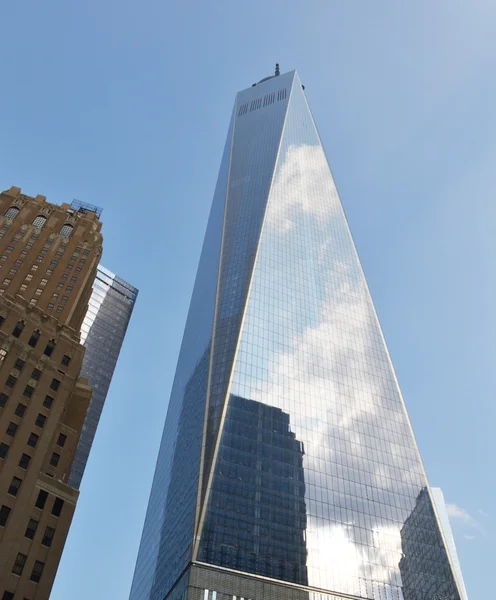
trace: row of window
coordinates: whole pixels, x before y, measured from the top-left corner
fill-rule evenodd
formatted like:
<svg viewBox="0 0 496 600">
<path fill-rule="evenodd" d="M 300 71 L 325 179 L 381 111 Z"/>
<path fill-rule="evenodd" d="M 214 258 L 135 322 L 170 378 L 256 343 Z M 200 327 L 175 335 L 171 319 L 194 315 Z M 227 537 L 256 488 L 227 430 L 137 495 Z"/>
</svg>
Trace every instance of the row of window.
<svg viewBox="0 0 496 600">
<path fill-rule="evenodd" d="M 40 521 L 30 518 L 25 533 L 25 537 L 32 540 L 34 539 Z M 41 544 L 46 547 L 51 547 L 54 536 L 55 530 L 53 527 L 47 526 L 42 539 Z M 12 509 L 5 505 L 0 506 L 0 527 L 5 527 L 6 525 Z"/>
<path fill-rule="evenodd" d="M 12 569 L 12 573 L 21 576 L 23 572 L 25 564 L 27 559 L 27 555 L 20 553 L 17 554 L 16 560 Z M 30 581 L 37 583 L 40 581 L 45 563 L 41 562 L 43 561 L 36 560 L 34 564 L 32 572 L 30 576 Z"/>
<path fill-rule="evenodd" d="M 19 207 L 10 207 L 3 215 L 9 220 L 13 220 L 16 218 L 20 211 Z M 38 215 L 31 224 L 40 230 L 45 224 L 48 219 L 42 215 Z M 65 237 L 69 237 L 73 230 L 73 226 L 70 224 L 64 224 L 61 229 L 59 233 Z"/>
</svg>

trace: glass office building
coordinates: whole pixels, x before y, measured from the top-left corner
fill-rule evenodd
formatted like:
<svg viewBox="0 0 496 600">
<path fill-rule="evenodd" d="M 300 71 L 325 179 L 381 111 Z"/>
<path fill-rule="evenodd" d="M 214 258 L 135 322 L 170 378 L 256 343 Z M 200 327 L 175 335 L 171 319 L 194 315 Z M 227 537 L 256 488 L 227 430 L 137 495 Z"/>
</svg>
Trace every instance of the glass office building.
<svg viewBox="0 0 496 600">
<path fill-rule="evenodd" d="M 85 317 L 81 329 L 81 343 L 86 347 L 81 372 L 81 377 L 87 377 L 92 390 L 92 396 L 73 461 L 69 478 L 69 486 L 79 489 L 83 475 L 117 361 L 138 293 L 137 289 L 99 264 Z"/>
<path fill-rule="evenodd" d="M 236 95 L 171 395 L 130 596 L 131 600 L 269 600 L 334 600 L 363 598 L 370 600 L 460 600 L 458 586 L 431 498 L 426 476 L 386 345 L 324 151 L 296 71 L 280 75 L 276 73 Z"/>
</svg>

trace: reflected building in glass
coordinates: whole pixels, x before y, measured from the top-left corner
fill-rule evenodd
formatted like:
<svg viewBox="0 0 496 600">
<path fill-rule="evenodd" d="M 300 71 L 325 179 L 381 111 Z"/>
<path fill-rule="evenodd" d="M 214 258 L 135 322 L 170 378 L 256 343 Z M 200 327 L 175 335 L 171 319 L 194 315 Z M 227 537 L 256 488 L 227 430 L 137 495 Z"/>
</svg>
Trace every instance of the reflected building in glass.
<svg viewBox="0 0 496 600">
<path fill-rule="evenodd" d="M 172 390 L 130 596 L 131 600 L 269 600 L 344 600 L 461 600 L 446 544 L 432 506 L 427 479 L 385 342 L 324 151 L 296 71 L 280 75 L 276 74 L 237 94 L 231 119 Z"/>
<path fill-rule="evenodd" d="M 81 327 L 81 343 L 86 347 L 81 371 L 81 375 L 87 378 L 93 392 L 72 464 L 68 483 L 74 488 L 79 489 L 113 374 L 138 293 L 137 289 L 101 265 L 98 265 L 93 287 L 86 314 Z"/>
</svg>

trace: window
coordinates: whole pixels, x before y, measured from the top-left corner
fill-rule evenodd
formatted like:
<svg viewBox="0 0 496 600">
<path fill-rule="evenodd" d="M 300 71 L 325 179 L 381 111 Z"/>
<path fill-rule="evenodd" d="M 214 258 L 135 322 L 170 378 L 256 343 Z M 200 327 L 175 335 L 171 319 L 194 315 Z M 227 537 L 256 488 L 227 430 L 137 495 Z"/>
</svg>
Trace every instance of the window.
<svg viewBox="0 0 496 600">
<path fill-rule="evenodd" d="M 37 228 L 42 228 L 44 225 L 47 219 L 42 215 L 38 215 L 31 224 Z"/>
<path fill-rule="evenodd" d="M 30 577 L 30 581 L 37 583 L 40 581 L 42 574 L 44 566 L 44 563 L 40 561 L 36 560 L 34 564 L 32 572 Z"/>
<path fill-rule="evenodd" d="M 67 243 L 66 242 L 62 242 L 60 245 L 61 250 L 62 249 L 65 249 L 67 247 Z"/>
<path fill-rule="evenodd" d="M 18 427 L 17 423 L 9 422 L 9 426 L 8 424 L 6 431 L 6 434 L 12 437 L 14 437 L 17 431 Z"/>
<path fill-rule="evenodd" d="M 45 530 L 45 531 L 41 544 L 47 547 L 50 547 L 52 543 L 55 531 L 55 529 L 49 526 L 47 526 Z"/>
<path fill-rule="evenodd" d="M 25 470 L 29 467 L 31 456 L 27 455 L 28 454 L 23 453 L 19 461 L 18 466 Z"/>
<path fill-rule="evenodd" d="M 53 300 L 56 300 L 57 299 L 59 295 L 58 293 L 54 293 L 52 297 Z"/>
<path fill-rule="evenodd" d="M 41 428 L 43 428 L 45 424 L 46 420 L 46 416 L 40 413 L 39 413 L 36 419 L 35 424 L 37 426 Z"/>
<path fill-rule="evenodd" d="M 4 215 L 8 220 L 12 220 L 17 216 L 20 211 L 20 209 L 16 207 L 10 207 L 4 214 Z"/>
<path fill-rule="evenodd" d="M 77 247 L 74 251 L 74 254 L 78 254 L 80 253 L 82 249 L 81 247 Z"/>
<path fill-rule="evenodd" d="M 37 381 L 39 381 L 41 376 L 41 370 L 40 370 L 36 368 L 32 371 L 31 378 Z"/>
<path fill-rule="evenodd" d="M 18 403 L 14 413 L 16 416 L 23 417 L 24 414 L 27 407 L 23 404 L 22 403 Z"/>
<path fill-rule="evenodd" d="M 60 386 L 60 382 L 59 380 L 54 378 L 51 383 L 50 385 L 50 389 L 56 391 L 58 390 Z"/>
<path fill-rule="evenodd" d="M 49 303 L 47 306 L 47 310 L 51 311 L 52 309 L 53 311 L 54 305 L 53 303 Z"/>
<path fill-rule="evenodd" d="M 71 283 L 75 283 L 77 281 L 77 277 L 71 277 L 70 281 Z"/>
<path fill-rule="evenodd" d="M 0 393 L 0 408 L 6 407 L 5 406 L 9 397 L 4 393 Z"/>
<path fill-rule="evenodd" d="M 29 306 L 35 306 L 37 303 L 37 299 L 34 298 L 30 300 Z"/>
<path fill-rule="evenodd" d="M 84 265 L 86 263 L 86 259 L 85 258 L 81 258 L 79 261 L 80 266 L 81 265 Z"/>
<path fill-rule="evenodd" d="M 10 446 L 2 442 L 1 444 L 0 442 L 0 458 L 2 458 L 3 459 L 7 457 Z"/>
<path fill-rule="evenodd" d="M 32 386 L 28 384 L 25 388 L 23 394 L 25 397 L 30 398 L 31 398 L 35 390 L 36 389 Z"/>
<path fill-rule="evenodd" d="M 19 358 L 15 361 L 14 368 L 20 371 L 22 370 L 25 364 L 25 361 Z"/>
<path fill-rule="evenodd" d="M 6 256 L 5 254 L 1 256 L 0 259 L 2 261 L 6 261 L 7 259 L 7 254 Z"/>
<path fill-rule="evenodd" d="M 57 445 L 61 447 L 64 447 L 66 442 L 67 437 L 65 434 L 61 433 L 60 432 L 57 441 Z"/>
<path fill-rule="evenodd" d="M 37 288 L 35 292 L 35 296 L 40 296 L 42 294 L 43 290 L 42 288 Z"/>
<path fill-rule="evenodd" d="M 49 409 L 50 409 L 53 403 L 53 398 L 48 395 L 46 395 L 43 404 L 43 406 Z"/>
<path fill-rule="evenodd" d="M 37 271 L 39 267 L 39 265 L 33 264 L 31 268 L 31 271 Z"/>
<path fill-rule="evenodd" d="M 27 289 L 27 285 L 25 284 L 21 284 L 20 288 L 19 289 L 20 292 L 22 292 L 26 290 Z"/>
<path fill-rule="evenodd" d="M 50 340 L 47 344 L 45 350 L 44 349 L 44 354 L 49 357 L 51 356 L 55 347 L 55 343 L 54 340 Z"/>
<path fill-rule="evenodd" d="M 10 388 L 12 389 L 17 381 L 17 378 L 11 375 L 10 374 L 7 378 L 5 385 Z"/>
<path fill-rule="evenodd" d="M 10 284 L 11 280 L 12 279 L 6 278 L 3 281 L 3 285 L 8 286 Z"/>
<path fill-rule="evenodd" d="M 44 287 L 48 281 L 46 278 L 44 278 L 41 280 L 39 285 L 42 287 Z"/>
<path fill-rule="evenodd" d="M 11 511 L 11 508 L 7 506 L 3 505 L 2 505 L 0 509 L 0 526 L 4 528 L 6 524 Z"/>
<path fill-rule="evenodd" d="M 52 509 L 51 514 L 58 517 L 60 516 L 64 503 L 64 502 L 61 498 L 57 497 L 56 496 Z"/>
<path fill-rule="evenodd" d="M 69 237 L 71 235 L 73 228 L 73 226 L 69 224 L 64 224 L 59 233 L 65 237 Z"/>
<path fill-rule="evenodd" d="M 14 593 L 9 591 L 4 591 L 4 593 L 2 597 L 2 600 L 14 600 Z"/>
<path fill-rule="evenodd" d="M 63 306 L 58 306 L 56 310 L 57 313 L 61 313 L 63 309 Z"/>
<path fill-rule="evenodd" d="M 25 324 L 21 321 L 19 321 L 16 325 L 12 333 L 13 336 L 19 338 L 19 337 L 23 330 L 25 326 Z"/>
<path fill-rule="evenodd" d="M 21 266 L 22 264 L 22 260 L 18 259 L 17 258 L 14 264 L 17 266 Z"/>
<path fill-rule="evenodd" d="M 63 304 L 67 303 L 68 299 L 68 295 L 67 297 L 66 295 L 61 298 L 61 303 Z"/>
<path fill-rule="evenodd" d="M 14 248 L 13 246 L 9 245 L 8 247 L 7 245 L 6 252 L 6 253 L 10 253 L 12 252 Z"/>
<path fill-rule="evenodd" d="M 66 268 L 67 271 L 71 271 L 73 267 L 73 265 L 69 264 L 68 264 Z"/>
<path fill-rule="evenodd" d="M 20 253 L 20 257 L 23 258 L 25 258 L 27 256 L 27 252 L 28 251 L 24 250 Z"/>
<path fill-rule="evenodd" d="M 2 315 L 0 315 L 0 325 L 2 325 L 5 320 L 5 317 Z"/>
<path fill-rule="evenodd" d="M 38 255 L 36 259 L 36 261 L 41 263 L 41 261 L 42 263 L 44 258 L 43 255 Z"/>
<path fill-rule="evenodd" d="M 41 335 L 39 331 L 35 330 L 31 336 L 30 341 L 29 339 L 28 343 L 31 347 L 35 347 Z"/>
<path fill-rule="evenodd" d="M 21 485 L 22 481 L 20 478 L 14 477 L 13 478 L 10 485 L 7 493 L 13 496 L 17 496 L 19 490 Z"/>
<path fill-rule="evenodd" d="M 53 267 L 55 267 L 58 263 L 58 261 L 57 260 L 53 260 L 50 262 L 50 266 Z"/>
<path fill-rule="evenodd" d="M 40 490 L 37 499 L 35 503 L 35 507 L 42 509 L 45 507 L 46 501 L 48 497 L 48 493 L 44 490 Z"/>
<path fill-rule="evenodd" d="M 4 348 L 0 349 L 0 362 L 4 360 L 7 355 L 7 352 Z"/>
<path fill-rule="evenodd" d="M 52 466 L 57 467 L 60 460 L 60 454 L 53 452 L 49 464 Z"/>
<path fill-rule="evenodd" d="M 29 539 L 34 539 L 37 528 L 39 523 L 37 520 L 33 519 L 29 519 L 29 520 L 25 533 L 25 537 Z"/>
<path fill-rule="evenodd" d="M 27 443 L 30 447 L 36 447 L 39 437 L 38 435 L 32 432 L 31 432 L 29 437 Z"/>
<path fill-rule="evenodd" d="M 9 275 L 15 275 L 17 273 L 17 269 L 13 268 L 12 267 L 9 271 Z"/>
<path fill-rule="evenodd" d="M 61 282 L 57 284 L 57 288 L 55 288 L 59 290 L 62 289 L 64 284 Z"/>
<path fill-rule="evenodd" d="M 85 249 L 83 252 L 83 255 L 86 256 L 89 254 L 89 249 Z"/>
<path fill-rule="evenodd" d="M 33 279 L 33 275 L 31 274 L 27 274 L 25 278 L 25 281 L 29 282 L 30 281 Z"/>
<path fill-rule="evenodd" d="M 75 262 L 77 259 L 78 258 L 77 255 L 73 255 L 70 259 L 71 262 Z"/>
<path fill-rule="evenodd" d="M 60 258 L 62 255 L 62 250 L 61 252 L 60 250 L 56 252 L 55 255 L 56 257 Z"/>
<path fill-rule="evenodd" d="M 43 253 L 41 254 L 46 254 L 48 252 L 49 248 L 48 246 L 44 246 L 41 251 Z"/>
<path fill-rule="evenodd" d="M 46 271 L 46 275 L 52 275 L 53 273 L 53 269 L 47 269 Z"/>
<path fill-rule="evenodd" d="M 64 355 L 62 359 L 61 363 L 63 366 L 67 366 L 70 364 L 71 358 L 70 356 L 66 355 Z"/>
<path fill-rule="evenodd" d="M 18 553 L 16 560 L 12 569 L 12 573 L 13 573 L 20 576 L 22 574 L 27 558 L 27 556 L 21 553 Z"/>
<path fill-rule="evenodd" d="M 68 274 L 67 273 L 63 273 L 61 277 L 64 281 L 65 280 L 68 278 Z"/>
</svg>

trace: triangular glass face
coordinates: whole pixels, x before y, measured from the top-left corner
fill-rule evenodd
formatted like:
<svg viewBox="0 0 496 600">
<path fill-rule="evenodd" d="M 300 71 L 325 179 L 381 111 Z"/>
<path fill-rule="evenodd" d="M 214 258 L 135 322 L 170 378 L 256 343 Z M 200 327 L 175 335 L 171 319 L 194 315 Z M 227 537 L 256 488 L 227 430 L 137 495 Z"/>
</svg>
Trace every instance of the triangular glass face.
<svg viewBox="0 0 496 600">
<path fill-rule="evenodd" d="M 262 195 L 254 189 L 243 198 L 245 215 L 225 224 L 225 234 L 233 240 L 230 266 L 223 265 L 233 298 L 238 294 L 238 277 L 247 300 L 233 330 L 234 340 L 224 334 L 215 343 L 233 343 L 221 394 L 230 393 L 227 407 L 220 401 L 215 427 L 221 434 L 212 437 L 214 464 L 200 526 L 199 561 L 369 600 L 416 600 L 439 597 L 460 600 L 429 494 L 425 473 L 363 273 L 316 128 L 299 81 L 295 75 L 266 210 Z M 236 241 L 247 239 L 252 221 L 254 234 L 261 231 L 258 246 L 240 246 L 238 258 Z M 236 180 L 250 179 L 255 169 L 245 165 L 236 173 Z M 251 152 L 256 153 L 254 131 L 247 131 Z M 252 215 L 250 208 L 260 201 L 261 210 Z M 236 144 L 249 143 L 235 135 Z M 227 301 L 224 319 L 230 316 Z"/>
<path fill-rule="evenodd" d="M 162 600 L 191 559 L 194 531 L 205 411 L 220 254 L 232 143 L 233 113 L 224 150 L 203 246 L 174 380 L 138 556 L 130 598 L 138 600 Z"/>
</svg>

